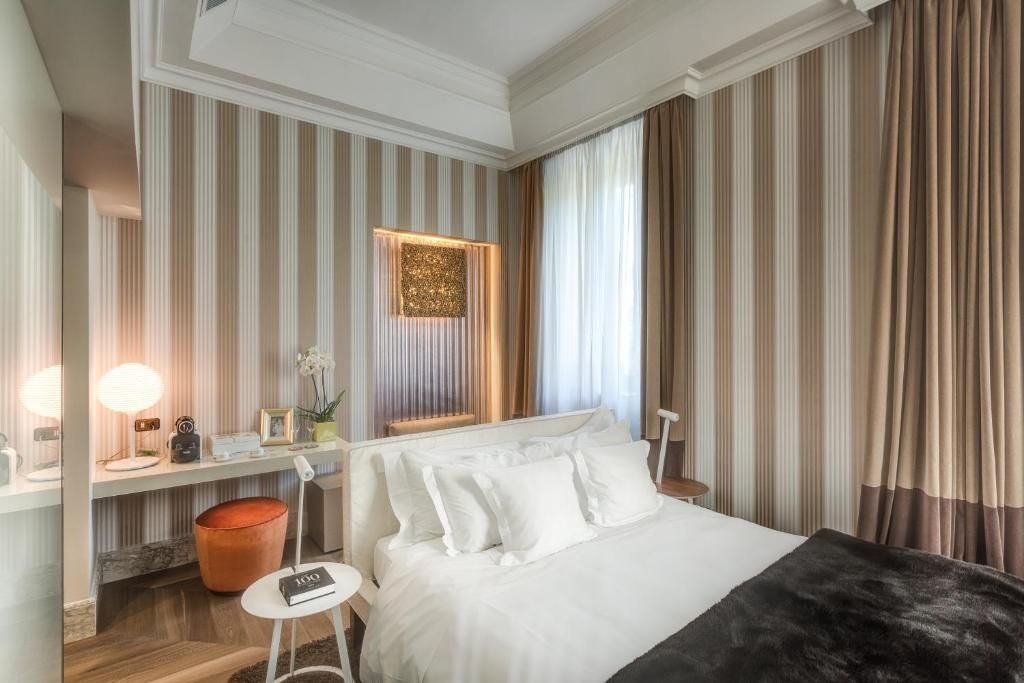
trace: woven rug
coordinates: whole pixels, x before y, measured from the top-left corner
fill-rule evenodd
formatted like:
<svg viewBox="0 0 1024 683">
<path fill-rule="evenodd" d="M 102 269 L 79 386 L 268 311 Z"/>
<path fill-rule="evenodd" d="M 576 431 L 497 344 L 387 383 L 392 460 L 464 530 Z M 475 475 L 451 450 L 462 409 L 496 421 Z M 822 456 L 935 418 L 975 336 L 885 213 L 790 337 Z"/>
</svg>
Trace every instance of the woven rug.
<svg viewBox="0 0 1024 683">
<path fill-rule="evenodd" d="M 340 667 L 340 661 L 334 636 L 308 643 L 299 647 L 296 654 L 296 669 L 316 665 L 324 665 Z M 265 660 L 233 673 L 229 683 L 264 683 L 266 675 L 268 662 Z M 316 672 L 296 676 L 291 680 L 297 683 L 337 683 L 341 677 L 325 673 Z M 354 678 L 359 681 L 358 653 L 353 643 L 351 630 L 346 630 L 345 634 Z M 287 673 L 290 661 L 290 651 L 285 651 L 279 656 L 276 671 L 278 677 Z"/>
</svg>

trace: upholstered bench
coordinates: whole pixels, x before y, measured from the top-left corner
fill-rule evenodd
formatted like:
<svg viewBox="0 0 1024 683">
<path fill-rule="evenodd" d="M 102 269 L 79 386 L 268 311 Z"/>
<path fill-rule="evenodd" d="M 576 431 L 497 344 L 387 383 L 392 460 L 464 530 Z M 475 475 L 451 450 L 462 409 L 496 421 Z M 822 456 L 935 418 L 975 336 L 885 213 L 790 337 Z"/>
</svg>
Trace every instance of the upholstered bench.
<svg viewBox="0 0 1024 683">
<path fill-rule="evenodd" d="M 230 501 L 208 509 L 196 518 L 194 526 L 196 549 L 203 583 L 211 591 L 229 593 L 242 591 L 261 577 L 281 568 L 288 516 L 288 506 L 282 501 L 267 497 L 255 497 Z"/>
</svg>

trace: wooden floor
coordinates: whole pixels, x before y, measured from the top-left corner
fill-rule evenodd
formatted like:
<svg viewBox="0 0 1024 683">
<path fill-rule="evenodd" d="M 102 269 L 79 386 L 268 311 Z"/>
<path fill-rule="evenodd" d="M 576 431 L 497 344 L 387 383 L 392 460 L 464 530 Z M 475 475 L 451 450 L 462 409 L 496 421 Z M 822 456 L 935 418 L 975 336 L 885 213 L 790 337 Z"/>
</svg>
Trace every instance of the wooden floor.
<svg viewBox="0 0 1024 683">
<path fill-rule="evenodd" d="M 272 622 L 250 616 L 241 609 L 240 596 L 217 595 L 207 591 L 201 582 L 197 565 L 193 564 L 102 586 L 98 597 L 97 636 L 66 645 L 64 664 L 65 681 L 72 683 L 124 681 L 151 682 L 224 682 L 239 669 L 266 659 L 271 638 Z M 296 640 L 300 644 L 334 635 L 329 616 L 321 613 L 298 621 Z M 316 547 L 304 541 L 304 562 L 323 560 L 340 562 L 340 552 L 315 556 L 305 550 Z M 286 643 L 290 629 L 286 623 L 282 638 Z"/>
</svg>

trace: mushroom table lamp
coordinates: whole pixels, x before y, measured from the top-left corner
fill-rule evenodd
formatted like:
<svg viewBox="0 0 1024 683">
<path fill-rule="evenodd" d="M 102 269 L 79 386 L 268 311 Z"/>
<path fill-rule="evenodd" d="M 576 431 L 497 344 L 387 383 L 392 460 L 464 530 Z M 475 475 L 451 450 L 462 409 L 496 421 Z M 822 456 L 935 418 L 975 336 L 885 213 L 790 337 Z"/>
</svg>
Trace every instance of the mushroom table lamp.
<svg viewBox="0 0 1024 683">
<path fill-rule="evenodd" d="M 164 385 L 158 373 L 147 366 L 136 363 L 128 363 L 117 366 L 106 373 L 100 380 L 97 386 L 97 398 L 107 409 L 127 415 L 129 419 L 129 458 L 110 461 L 106 466 L 107 471 L 124 471 L 140 469 L 156 465 L 161 458 L 152 456 L 137 456 L 134 423 L 138 413 L 155 405 L 163 395 Z"/>
<path fill-rule="evenodd" d="M 23 406 L 30 412 L 38 416 L 53 419 L 59 421 L 62 417 L 62 365 L 53 365 L 29 377 L 21 387 L 20 392 L 20 400 Z M 62 475 L 62 468 L 58 460 L 58 465 L 35 470 L 24 476 L 27 480 L 35 482 L 54 481 L 61 479 Z"/>
</svg>

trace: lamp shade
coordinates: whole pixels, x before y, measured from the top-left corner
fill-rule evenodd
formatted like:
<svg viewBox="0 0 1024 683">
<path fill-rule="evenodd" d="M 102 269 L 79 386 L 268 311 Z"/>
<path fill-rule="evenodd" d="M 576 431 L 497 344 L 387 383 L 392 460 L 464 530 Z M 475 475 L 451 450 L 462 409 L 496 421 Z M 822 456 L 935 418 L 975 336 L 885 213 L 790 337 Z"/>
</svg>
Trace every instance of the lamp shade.
<svg viewBox="0 0 1024 683">
<path fill-rule="evenodd" d="M 54 365 L 34 374 L 23 383 L 20 389 L 20 400 L 23 406 L 30 412 L 36 415 L 56 419 L 60 419 L 62 415 L 62 366 Z"/>
<path fill-rule="evenodd" d="M 99 381 L 97 387 L 97 398 L 104 406 L 113 411 L 132 415 L 151 407 L 159 401 L 164 391 L 164 385 L 158 373 L 147 366 L 136 363 L 128 363 L 117 366 L 106 373 Z"/>
</svg>

